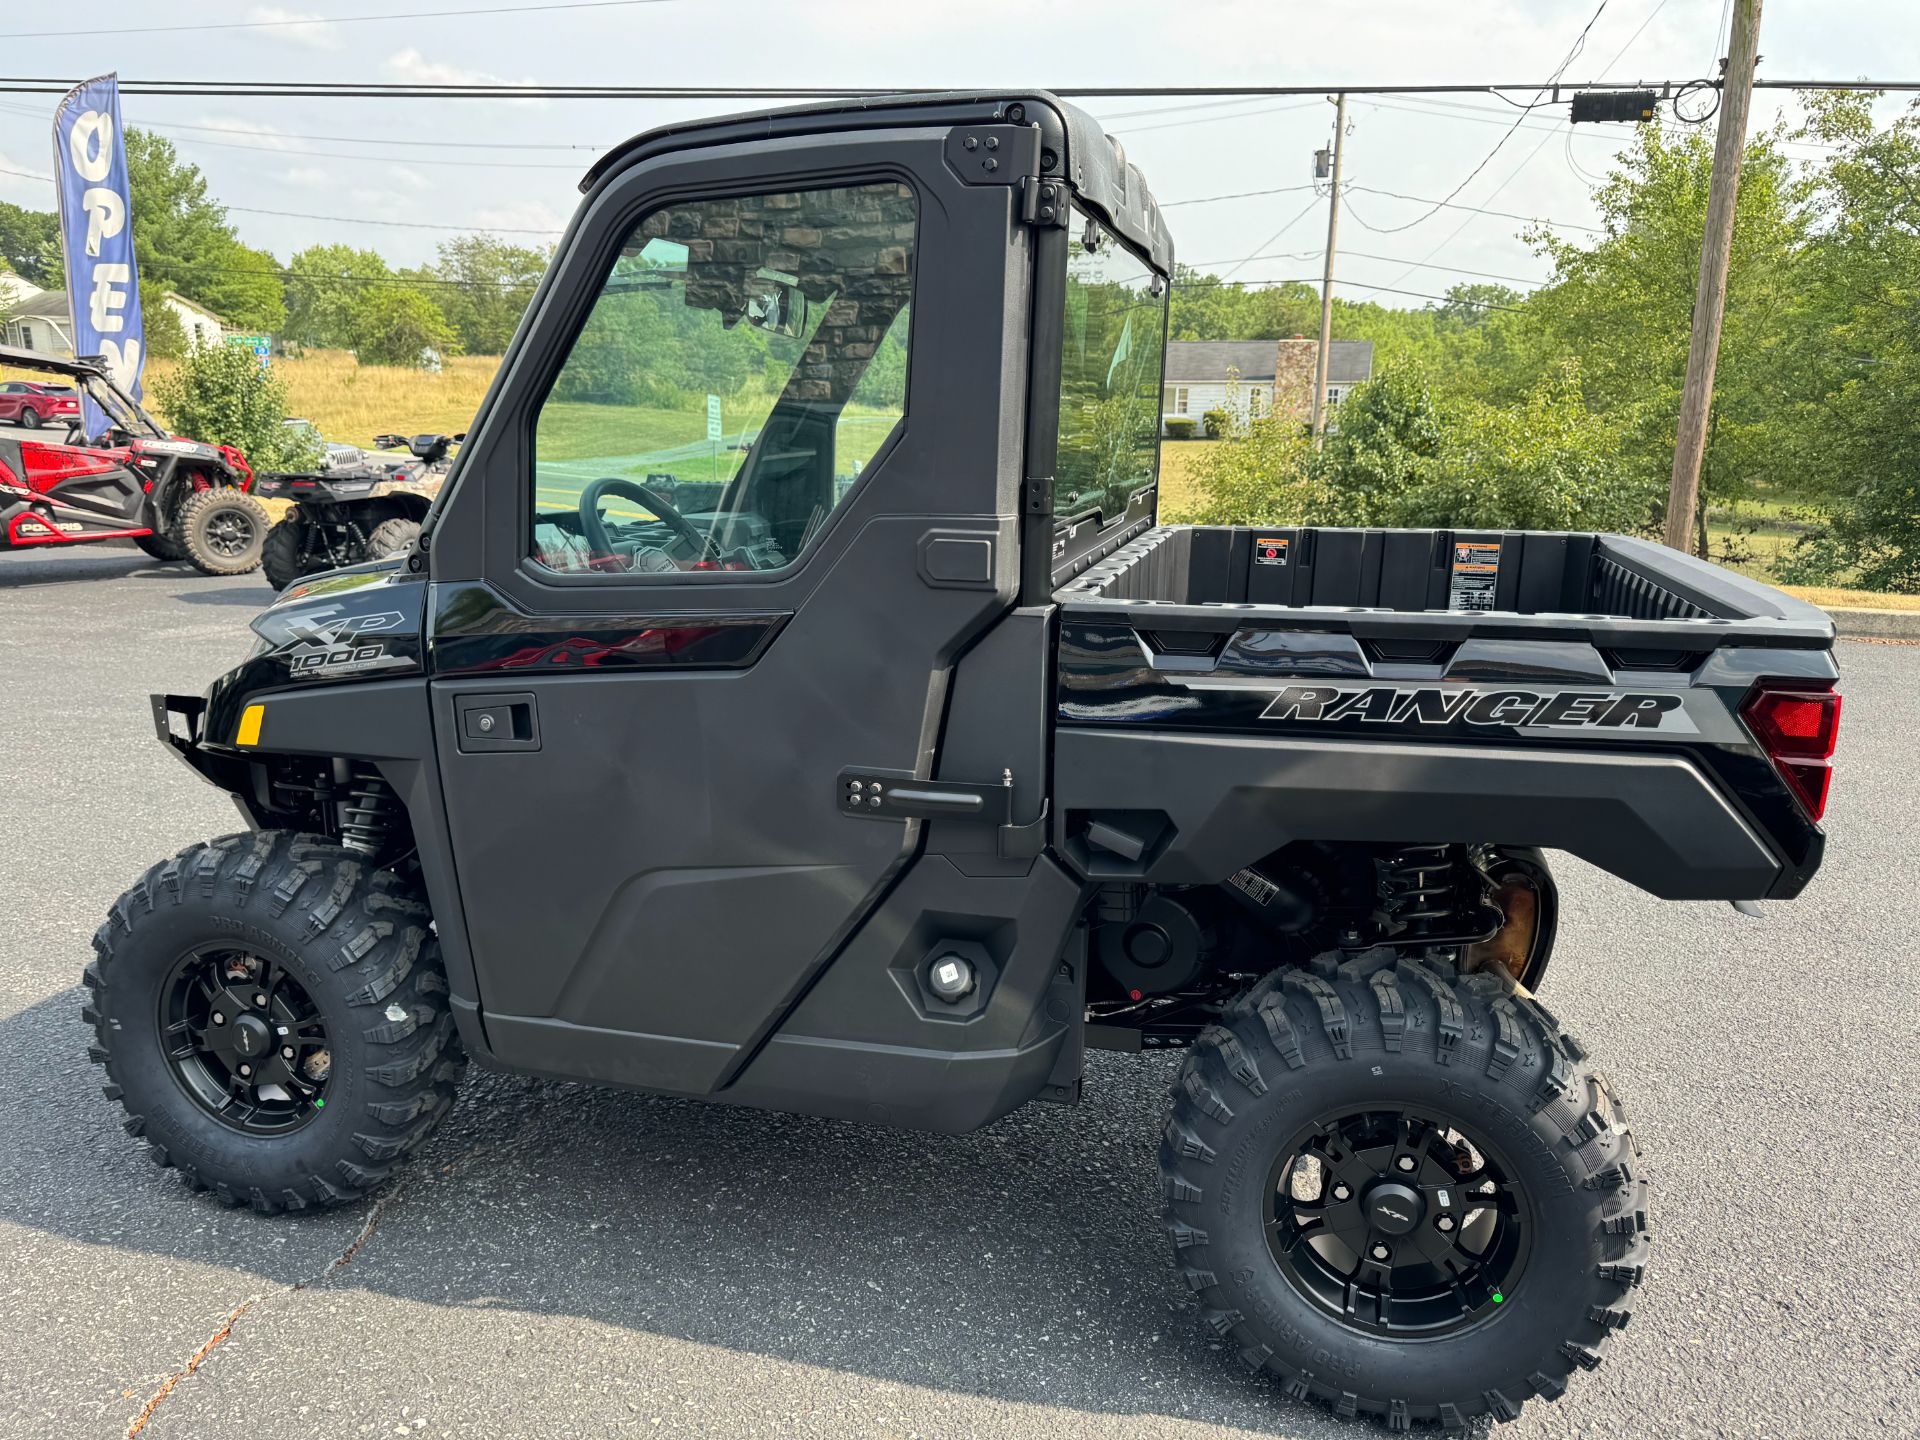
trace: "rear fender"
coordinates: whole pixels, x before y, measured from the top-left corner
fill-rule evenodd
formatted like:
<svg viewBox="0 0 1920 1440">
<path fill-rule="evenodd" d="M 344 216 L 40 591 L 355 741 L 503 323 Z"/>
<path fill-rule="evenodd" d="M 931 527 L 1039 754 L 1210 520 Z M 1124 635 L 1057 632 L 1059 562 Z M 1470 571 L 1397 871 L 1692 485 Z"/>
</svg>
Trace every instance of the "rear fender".
<svg viewBox="0 0 1920 1440">
<path fill-rule="evenodd" d="M 1747 899 L 1767 896 L 1783 873 L 1782 862 L 1721 790 L 1682 754 L 1196 734 L 1062 727 L 1055 736 L 1056 846 L 1091 879 L 1139 879 L 1156 884 L 1215 884 L 1294 840 L 1381 844 L 1485 843 L 1564 849 L 1664 899 Z"/>
</svg>

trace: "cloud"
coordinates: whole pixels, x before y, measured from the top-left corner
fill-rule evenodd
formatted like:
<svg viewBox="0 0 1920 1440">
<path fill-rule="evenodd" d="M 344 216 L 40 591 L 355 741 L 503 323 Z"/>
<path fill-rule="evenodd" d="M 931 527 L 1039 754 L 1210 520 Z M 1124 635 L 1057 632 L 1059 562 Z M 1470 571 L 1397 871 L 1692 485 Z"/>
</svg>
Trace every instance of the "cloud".
<svg viewBox="0 0 1920 1440">
<path fill-rule="evenodd" d="M 550 243 L 558 239 L 558 233 L 564 229 L 569 217 L 539 199 L 524 199 L 501 205 L 485 206 L 473 211 L 469 223 L 476 227 L 509 231 L 531 231 L 554 232 L 548 235 L 511 235 L 517 243 L 531 244 Z"/>
<path fill-rule="evenodd" d="M 337 183 L 332 172 L 321 166 L 295 166 L 284 172 L 282 178 L 288 185 L 301 189 L 330 189 Z"/>
<path fill-rule="evenodd" d="M 237 145 L 249 148 L 289 149 L 298 147 L 288 137 L 255 117 L 207 112 L 197 116 L 190 127 L 182 126 L 184 132 L 173 137 L 189 144 L 197 140 L 204 143 Z"/>
<path fill-rule="evenodd" d="M 326 51 L 339 51 L 346 47 L 337 27 L 323 17 L 291 10 L 275 5 L 253 5 L 248 12 L 248 21 L 276 27 L 261 33 L 314 49 Z"/>
<path fill-rule="evenodd" d="M 429 60 L 419 49 L 410 47 L 387 58 L 382 67 L 392 78 L 420 84 L 458 86 L 462 85 L 537 84 L 537 80 L 508 81 L 491 72 L 454 65 L 443 61 Z M 500 103 L 529 107 L 545 104 L 536 98 L 507 99 Z"/>
<path fill-rule="evenodd" d="M 0 150 L 0 198 L 33 210 L 52 210 L 56 204 L 55 190 L 51 179 L 34 179 L 25 174 L 5 172 L 30 172 L 34 174 L 45 174 L 49 162 L 24 161 Z"/>
</svg>

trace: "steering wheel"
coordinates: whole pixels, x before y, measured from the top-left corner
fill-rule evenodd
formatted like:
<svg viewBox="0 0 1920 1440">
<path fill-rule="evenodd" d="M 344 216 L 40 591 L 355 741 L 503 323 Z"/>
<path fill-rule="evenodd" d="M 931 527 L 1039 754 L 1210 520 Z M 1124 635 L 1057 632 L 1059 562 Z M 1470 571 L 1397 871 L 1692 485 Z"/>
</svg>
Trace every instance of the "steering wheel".
<svg viewBox="0 0 1920 1440">
<path fill-rule="evenodd" d="M 613 555 L 613 546 L 600 513 L 600 506 L 605 496 L 616 494 L 642 505 L 692 546 L 699 559 L 711 558 L 712 546 L 711 537 L 694 526 L 672 505 L 651 488 L 634 480 L 618 477 L 602 477 L 589 483 L 582 492 L 579 503 L 581 529 L 593 556 Z"/>
</svg>

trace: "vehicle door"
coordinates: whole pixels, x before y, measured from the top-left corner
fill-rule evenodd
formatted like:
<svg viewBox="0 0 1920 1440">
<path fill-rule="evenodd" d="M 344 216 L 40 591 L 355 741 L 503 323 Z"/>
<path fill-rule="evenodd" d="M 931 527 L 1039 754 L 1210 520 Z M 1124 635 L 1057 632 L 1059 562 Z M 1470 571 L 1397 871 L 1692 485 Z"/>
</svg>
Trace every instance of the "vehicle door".
<svg viewBox="0 0 1920 1440">
<path fill-rule="evenodd" d="M 489 1041 L 503 1060 L 529 1068 L 699 1094 L 724 1082 L 874 906 L 917 843 L 917 822 L 858 814 L 844 770 L 932 774 L 948 670 L 1013 601 L 1025 348 L 1004 338 L 1026 316 L 1030 244 L 1005 181 L 964 183 L 946 158 L 950 125 L 661 152 L 602 182 L 571 230 L 462 459 L 432 542 L 431 659 L 436 744 L 469 951 Z"/>
</svg>

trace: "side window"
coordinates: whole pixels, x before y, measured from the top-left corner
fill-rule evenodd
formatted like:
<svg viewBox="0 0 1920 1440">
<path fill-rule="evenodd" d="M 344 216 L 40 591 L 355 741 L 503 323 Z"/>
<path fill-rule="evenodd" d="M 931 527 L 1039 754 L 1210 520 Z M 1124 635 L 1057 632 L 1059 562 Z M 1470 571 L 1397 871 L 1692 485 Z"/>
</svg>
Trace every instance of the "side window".
<svg viewBox="0 0 1920 1440">
<path fill-rule="evenodd" d="M 628 235 L 534 421 L 531 558 L 553 570 L 641 573 L 664 580 L 691 570 L 777 570 L 788 567 L 825 524 L 905 413 L 916 212 L 913 192 L 902 183 L 885 182 L 676 203 L 643 216 Z"/>
<path fill-rule="evenodd" d="M 1063 522 L 1098 513 L 1102 527 L 1123 517 L 1133 496 L 1156 485 L 1168 290 L 1149 266 L 1096 224 L 1088 223 L 1085 240 L 1072 241 L 1067 267 L 1058 446 L 1054 484 L 1054 515 Z M 1186 414 L 1188 395 L 1185 387 L 1174 388 L 1175 414 Z"/>
</svg>

